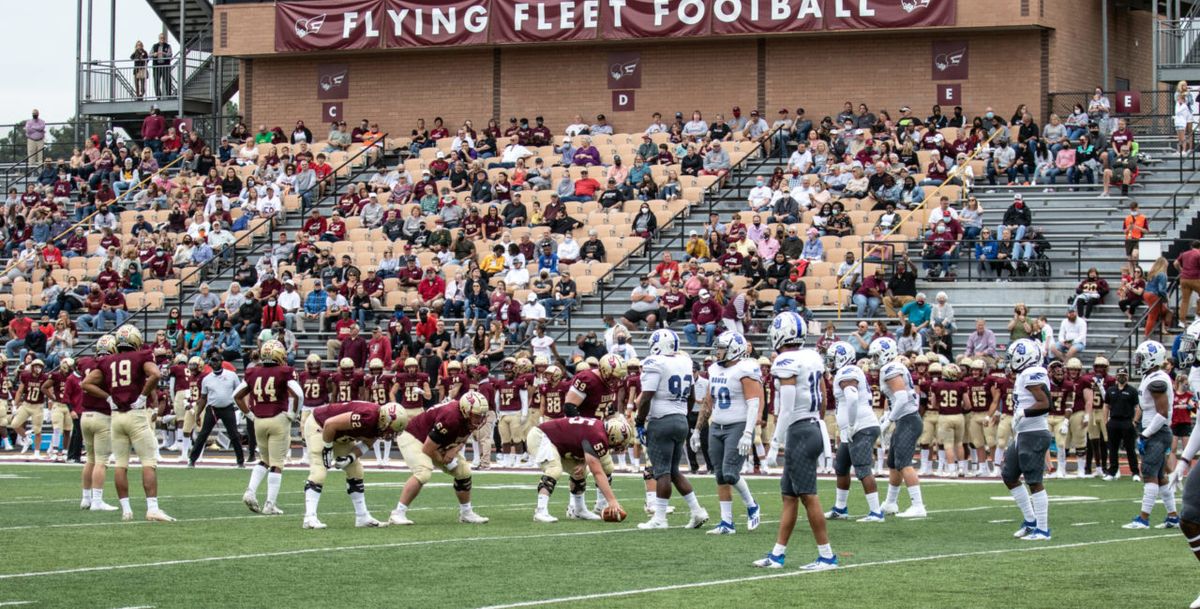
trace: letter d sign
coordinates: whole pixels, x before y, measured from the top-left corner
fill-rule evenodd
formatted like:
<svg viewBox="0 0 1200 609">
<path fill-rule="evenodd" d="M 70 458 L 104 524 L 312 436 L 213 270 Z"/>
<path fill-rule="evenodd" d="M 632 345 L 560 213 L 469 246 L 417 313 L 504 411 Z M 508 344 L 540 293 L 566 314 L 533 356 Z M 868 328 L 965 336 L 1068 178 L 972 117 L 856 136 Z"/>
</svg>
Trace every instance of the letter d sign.
<svg viewBox="0 0 1200 609">
<path fill-rule="evenodd" d="M 612 112 L 629 112 L 635 110 L 635 92 L 631 90 L 616 90 L 612 92 Z"/>
</svg>

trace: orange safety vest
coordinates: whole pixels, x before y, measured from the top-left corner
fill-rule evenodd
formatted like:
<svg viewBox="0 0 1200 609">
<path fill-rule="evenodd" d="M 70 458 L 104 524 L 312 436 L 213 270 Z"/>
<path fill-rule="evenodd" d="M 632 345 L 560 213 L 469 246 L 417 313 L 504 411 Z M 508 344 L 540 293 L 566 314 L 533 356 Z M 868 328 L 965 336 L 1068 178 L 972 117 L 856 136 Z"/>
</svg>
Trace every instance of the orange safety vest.
<svg viewBox="0 0 1200 609">
<path fill-rule="evenodd" d="M 1125 238 L 1129 240 L 1137 240 L 1142 238 L 1147 228 L 1147 221 L 1145 216 L 1141 214 L 1134 215 L 1132 214 L 1125 218 L 1124 223 Z"/>
</svg>

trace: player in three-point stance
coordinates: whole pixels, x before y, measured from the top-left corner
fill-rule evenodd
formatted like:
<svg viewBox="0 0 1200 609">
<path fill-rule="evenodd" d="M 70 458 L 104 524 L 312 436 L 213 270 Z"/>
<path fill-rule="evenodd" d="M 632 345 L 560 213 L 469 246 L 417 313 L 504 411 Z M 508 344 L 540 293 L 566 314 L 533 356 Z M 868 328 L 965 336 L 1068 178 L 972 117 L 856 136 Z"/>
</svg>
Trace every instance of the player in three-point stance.
<svg viewBox="0 0 1200 609">
<path fill-rule="evenodd" d="M 668 529 L 667 515 L 672 486 L 680 492 L 690 509 L 690 518 L 685 528 L 694 529 L 703 526 L 708 520 L 708 513 L 700 504 L 691 484 L 678 468 L 689 437 L 687 415 L 694 403 L 692 365 L 690 356 L 678 352 L 678 336 L 666 329 L 653 332 L 649 341 L 650 356 L 642 362 L 641 389 L 635 422 L 645 439 L 643 443 L 656 487 L 654 513 L 650 520 L 637 526 L 642 529 Z"/>
<path fill-rule="evenodd" d="M 1166 520 L 1157 528 L 1176 528 L 1180 524 L 1173 487 L 1167 483 L 1166 456 L 1170 451 L 1172 436 L 1170 428 L 1173 406 L 1173 389 L 1171 376 L 1161 368 L 1170 354 L 1165 347 L 1156 341 L 1143 341 L 1136 350 L 1131 364 L 1143 376 L 1138 391 L 1138 399 L 1143 427 L 1139 443 L 1142 447 L 1141 475 L 1143 482 L 1143 494 L 1141 512 L 1129 523 L 1122 527 L 1128 529 L 1148 529 L 1150 515 L 1157 500 L 1161 498 L 1167 511 Z"/>
<path fill-rule="evenodd" d="M 849 520 L 848 501 L 851 482 L 850 475 L 852 465 L 856 476 L 861 481 L 870 512 L 859 522 L 884 522 L 884 515 L 881 510 L 876 482 L 872 470 L 872 450 L 880 435 L 880 426 L 872 408 L 872 395 L 865 373 L 855 363 L 855 349 L 848 343 L 839 341 L 831 345 L 826 352 L 826 365 L 834 371 L 833 384 L 833 394 L 837 404 L 836 413 L 839 441 L 834 464 L 837 481 L 836 499 L 834 507 L 826 516 L 829 520 Z"/>
<path fill-rule="evenodd" d="M 765 557 L 754 562 L 754 566 L 764 568 L 783 568 L 787 545 L 797 520 L 799 506 L 803 504 L 818 550 L 818 558 L 801 568 L 805 570 L 824 570 L 836 568 L 838 563 L 829 543 L 825 517 L 817 492 L 816 464 L 829 445 L 822 432 L 821 384 L 824 372 L 824 362 L 816 350 L 803 348 L 807 323 L 795 312 L 784 312 L 775 317 L 768 332 L 772 346 L 777 353 L 771 372 L 775 384 L 777 427 L 767 455 L 768 466 L 774 464 L 781 448 L 785 450 L 785 460 L 780 484 L 782 500 L 779 531 L 775 545 Z"/>
<path fill-rule="evenodd" d="M 1048 495 L 1043 484 L 1046 457 L 1052 438 L 1048 421 L 1050 409 L 1050 384 L 1048 372 L 1041 364 L 1044 356 L 1038 343 L 1029 339 L 1019 339 L 1009 346 L 1009 367 L 1018 374 L 1014 386 L 1013 428 L 1014 437 L 1006 449 L 1001 469 L 1001 477 L 1023 515 L 1023 523 L 1013 536 L 1025 540 L 1038 541 L 1051 539 L 1048 514 Z"/>
<path fill-rule="evenodd" d="M 709 389 L 695 427 L 703 427 L 708 421 L 709 433 L 708 450 L 718 486 L 721 521 L 709 534 L 734 534 L 736 529 L 733 519 L 732 489 L 736 489 L 747 508 L 747 530 L 756 530 L 760 521 L 760 511 L 745 479 L 740 474 L 753 448 L 754 433 L 761 419 L 762 401 L 764 393 L 760 367 L 757 361 L 748 357 L 748 344 L 743 336 L 735 332 L 725 332 L 718 339 L 715 352 L 716 360 L 709 368 Z M 699 433 L 694 430 L 691 439 L 692 450 L 700 450 Z"/>
<path fill-rule="evenodd" d="M 899 360 L 899 352 L 896 342 L 889 338 L 876 338 L 869 347 L 869 354 L 879 371 L 880 391 L 889 401 L 880 427 L 882 435 L 892 431 L 886 457 L 889 474 L 889 483 L 887 496 L 881 510 L 884 514 L 893 513 L 902 518 L 924 518 L 927 514 L 917 472 L 913 460 L 924 426 L 921 418 L 919 397 L 907 367 Z M 909 508 L 901 512 L 897 506 L 902 481 L 912 502 Z"/>
<path fill-rule="evenodd" d="M 608 481 L 613 469 L 610 451 L 626 447 L 632 439 L 633 431 L 623 417 L 613 417 L 603 420 L 576 416 L 552 418 L 531 429 L 525 438 L 534 463 L 543 472 L 538 487 L 537 506 L 533 516 L 534 522 L 551 523 L 559 520 L 549 513 L 548 503 L 559 479 L 565 473 L 570 477 L 571 501 L 577 510 L 587 511 L 584 494 L 586 472 L 591 472 L 610 510 L 622 510 Z"/>
</svg>

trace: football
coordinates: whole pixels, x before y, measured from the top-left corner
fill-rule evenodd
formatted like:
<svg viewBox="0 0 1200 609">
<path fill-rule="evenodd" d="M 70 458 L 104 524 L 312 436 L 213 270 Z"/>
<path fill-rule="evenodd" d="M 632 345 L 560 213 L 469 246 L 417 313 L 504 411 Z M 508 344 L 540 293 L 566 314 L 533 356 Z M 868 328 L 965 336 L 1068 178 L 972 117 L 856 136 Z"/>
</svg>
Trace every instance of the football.
<svg viewBox="0 0 1200 609">
<path fill-rule="evenodd" d="M 621 508 L 613 506 L 608 506 L 602 512 L 602 517 L 605 522 L 622 522 L 627 518 L 627 513 Z"/>
</svg>

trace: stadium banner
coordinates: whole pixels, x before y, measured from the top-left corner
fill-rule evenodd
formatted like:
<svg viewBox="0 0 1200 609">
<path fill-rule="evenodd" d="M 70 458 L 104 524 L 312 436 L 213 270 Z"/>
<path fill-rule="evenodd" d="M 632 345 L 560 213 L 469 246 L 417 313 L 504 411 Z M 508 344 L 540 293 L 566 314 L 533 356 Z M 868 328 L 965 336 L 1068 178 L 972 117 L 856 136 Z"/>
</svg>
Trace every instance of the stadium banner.
<svg viewBox="0 0 1200 609">
<path fill-rule="evenodd" d="M 384 19 L 383 4 L 380 0 L 315 0 L 304 2 L 275 2 L 275 51 L 280 52 L 322 50 L 349 50 L 378 48 L 380 44 L 380 31 Z"/>
<path fill-rule="evenodd" d="M 697 37 L 738 34 L 752 35 L 827 30 L 852 30 L 947 26 L 956 24 L 956 0 L 314 0 L 295 2 L 276 2 L 275 48 L 278 52 L 389 48 L 465 46 L 470 45 Z"/>
</svg>

